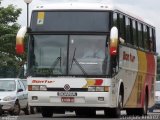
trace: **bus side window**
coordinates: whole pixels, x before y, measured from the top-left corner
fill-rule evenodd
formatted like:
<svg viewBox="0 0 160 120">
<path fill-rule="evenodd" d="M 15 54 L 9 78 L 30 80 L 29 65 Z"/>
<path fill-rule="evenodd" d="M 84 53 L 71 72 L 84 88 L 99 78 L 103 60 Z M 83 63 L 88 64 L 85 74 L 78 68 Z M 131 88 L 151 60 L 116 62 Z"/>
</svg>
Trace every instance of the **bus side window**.
<svg viewBox="0 0 160 120">
<path fill-rule="evenodd" d="M 127 16 L 125 19 L 126 26 L 125 24 L 126 30 L 126 43 L 132 44 L 131 43 L 131 23 L 129 18 Z"/>
<path fill-rule="evenodd" d="M 120 33 L 120 21 L 119 14 L 118 13 L 114 13 L 113 16 L 113 25 L 114 27 L 115 25 Z"/>
<path fill-rule="evenodd" d="M 155 29 L 152 29 L 152 33 L 153 45 L 153 51 L 156 52 L 156 38 L 155 33 Z"/>
<path fill-rule="evenodd" d="M 113 13 L 113 26 L 116 26 L 118 29 L 118 18 L 117 13 Z"/>
<path fill-rule="evenodd" d="M 149 29 L 149 51 L 153 52 L 153 48 L 154 46 L 153 43 L 154 45 L 153 40 L 152 29 L 150 27 Z"/>
<path fill-rule="evenodd" d="M 144 46 L 145 50 L 149 50 L 148 41 L 148 34 L 147 27 L 148 26 L 144 25 L 143 30 L 143 34 L 144 42 Z"/>
<path fill-rule="evenodd" d="M 125 16 L 121 14 L 120 15 L 120 37 L 125 40 Z"/>
<path fill-rule="evenodd" d="M 147 39 L 148 44 L 147 42 L 148 46 L 148 51 L 150 51 L 150 31 L 148 30 L 150 30 L 148 26 L 147 27 L 147 37 L 148 41 Z"/>
<path fill-rule="evenodd" d="M 143 44 L 142 35 L 142 24 L 140 23 L 138 23 L 138 44 L 140 48 L 143 48 Z"/>
<path fill-rule="evenodd" d="M 132 32 L 133 44 L 134 46 L 138 46 L 137 37 L 137 28 L 136 21 L 134 20 L 132 20 Z"/>
</svg>

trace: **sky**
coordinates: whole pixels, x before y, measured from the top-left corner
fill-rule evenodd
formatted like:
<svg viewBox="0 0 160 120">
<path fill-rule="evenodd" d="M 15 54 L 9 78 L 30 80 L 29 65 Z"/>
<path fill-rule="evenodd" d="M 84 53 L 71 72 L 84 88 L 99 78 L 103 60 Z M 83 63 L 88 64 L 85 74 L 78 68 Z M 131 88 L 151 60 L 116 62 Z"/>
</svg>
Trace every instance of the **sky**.
<svg viewBox="0 0 160 120">
<path fill-rule="evenodd" d="M 128 11 L 141 17 L 141 18 L 148 19 L 146 20 L 151 21 L 156 28 L 156 32 L 157 50 L 157 51 L 160 56 L 160 14 L 159 16 L 160 10 L 160 0 L 33 0 L 29 7 L 30 9 L 30 14 L 31 16 L 31 11 L 34 7 L 35 6 L 40 4 L 44 2 L 52 3 L 59 2 L 64 2 L 68 1 L 70 2 L 74 1 L 79 2 L 97 2 L 108 3 L 112 3 L 119 7 L 120 8 L 126 11 Z M 12 4 L 18 8 L 22 8 L 22 13 L 19 18 L 17 22 L 23 26 L 26 26 L 26 3 L 25 5 L 24 0 L 3 0 L 2 3 L 3 6 L 8 6 L 6 5 Z"/>
</svg>

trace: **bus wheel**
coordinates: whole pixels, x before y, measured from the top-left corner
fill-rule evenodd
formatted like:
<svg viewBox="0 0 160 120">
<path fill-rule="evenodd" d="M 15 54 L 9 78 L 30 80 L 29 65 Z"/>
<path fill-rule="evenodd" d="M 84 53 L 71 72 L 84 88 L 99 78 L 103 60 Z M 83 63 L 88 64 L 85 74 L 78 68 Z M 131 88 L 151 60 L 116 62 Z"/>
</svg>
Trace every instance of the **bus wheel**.
<svg viewBox="0 0 160 120">
<path fill-rule="evenodd" d="M 30 112 L 31 114 L 35 114 L 37 109 L 35 108 L 37 107 L 31 106 L 30 107 Z"/>
<path fill-rule="evenodd" d="M 140 116 L 145 115 L 147 115 L 148 109 L 148 98 L 147 94 L 145 94 L 144 105 L 143 103 L 143 108 L 139 109 L 139 114 Z"/>
<path fill-rule="evenodd" d="M 46 118 L 51 118 L 53 115 L 53 110 L 51 108 L 47 107 L 42 107 L 42 111 L 41 112 L 43 117 Z"/>
<path fill-rule="evenodd" d="M 25 114 L 25 115 L 29 115 L 30 113 L 30 108 L 28 104 L 27 105 L 25 109 L 23 109 L 23 110 Z"/>
<path fill-rule="evenodd" d="M 147 115 L 148 107 L 148 98 L 146 93 L 145 98 L 143 108 L 137 108 L 127 109 L 126 111 L 128 116 L 129 115 L 139 115 L 137 116 Z"/>
<path fill-rule="evenodd" d="M 148 95 L 146 93 L 145 98 L 144 109 L 143 108 L 144 112 L 144 115 L 147 115 L 148 109 Z"/>
<path fill-rule="evenodd" d="M 105 116 L 111 118 L 109 117 L 118 118 L 121 116 L 121 110 L 123 106 L 123 103 L 122 96 L 120 93 L 118 100 L 118 107 L 116 108 L 109 108 L 104 111 L 105 115 Z"/>
<path fill-rule="evenodd" d="M 123 106 L 123 103 L 122 96 L 123 95 L 119 94 L 118 103 L 118 107 L 113 110 L 115 110 L 114 114 L 115 113 L 113 117 L 115 116 L 115 118 L 119 118 L 121 115 L 121 110 Z"/>
</svg>

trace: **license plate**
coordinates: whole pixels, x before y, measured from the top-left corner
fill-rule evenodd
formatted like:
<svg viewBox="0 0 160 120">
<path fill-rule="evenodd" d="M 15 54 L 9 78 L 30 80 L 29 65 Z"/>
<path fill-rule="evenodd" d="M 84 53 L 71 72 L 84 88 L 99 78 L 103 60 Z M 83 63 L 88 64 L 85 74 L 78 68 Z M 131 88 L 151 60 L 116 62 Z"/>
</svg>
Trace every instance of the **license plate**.
<svg viewBox="0 0 160 120">
<path fill-rule="evenodd" d="M 68 97 L 77 96 L 77 92 L 57 92 L 57 95 L 60 96 L 64 96 Z"/>
<path fill-rule="evenodd" d="M 73 103 L 74 101 L 74 97 L 62 97 L 61 100 L 61 102 L 69 103 Z"/>
</svg>

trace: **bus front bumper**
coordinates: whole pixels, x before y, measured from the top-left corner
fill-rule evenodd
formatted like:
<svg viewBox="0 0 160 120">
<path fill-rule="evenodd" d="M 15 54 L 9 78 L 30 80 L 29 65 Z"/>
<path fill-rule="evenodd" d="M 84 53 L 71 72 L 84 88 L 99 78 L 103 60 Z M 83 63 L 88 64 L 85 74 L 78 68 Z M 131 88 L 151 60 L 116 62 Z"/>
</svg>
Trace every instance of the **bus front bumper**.
<svg viewBox="0 0 160 120">
<path fill-rule="evenodd" d="M 111 98 L 110 92 L 77 92 L 77 96 L 59 96 L 58 97 L 57 92 L 39 92 L 35 91 L 34 93 L 33 91 L 29 93 L 29 105 L 32 106 L 46 106 L 63 107 L 96 107 L 116 107 L 116 100 Z"/>
</svg>

